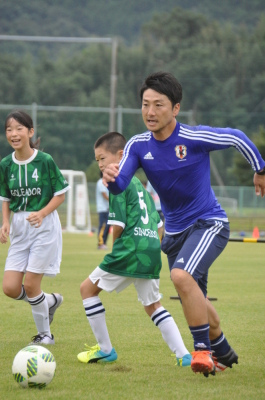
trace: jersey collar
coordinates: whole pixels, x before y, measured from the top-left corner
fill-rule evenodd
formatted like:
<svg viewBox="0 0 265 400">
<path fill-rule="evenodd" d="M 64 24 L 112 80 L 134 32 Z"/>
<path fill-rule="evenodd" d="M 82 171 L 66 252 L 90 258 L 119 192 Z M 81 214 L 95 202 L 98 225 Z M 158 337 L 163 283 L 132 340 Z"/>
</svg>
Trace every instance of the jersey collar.
<svg viewBox="0 0 265 400">
<path fill-rule="evenodd" d="M 177 122 L 175 127 L 171 135 L 166 139 L 162 141 L 156 140 L 151 131 L 152 139 L 153 143 L 157 145 L 159 147 L 165 147 L 172 143 L 175 143 L 176 137 L 179 133 L 180 124 L 181 123 Z"/>
<path fill-rule="evenodd" d="M 15 152 L 12 153 L 12 159 L 14 163 L 20 165 L 24 165 L 29 163 L 33 161 L 37 155 L 38 154 L 38 150 L 37 149 L 33 149 L 34 151 L 33 155 L 28 159 L 26 160 L 20 161 L 15 158 Z"/>
</svg>

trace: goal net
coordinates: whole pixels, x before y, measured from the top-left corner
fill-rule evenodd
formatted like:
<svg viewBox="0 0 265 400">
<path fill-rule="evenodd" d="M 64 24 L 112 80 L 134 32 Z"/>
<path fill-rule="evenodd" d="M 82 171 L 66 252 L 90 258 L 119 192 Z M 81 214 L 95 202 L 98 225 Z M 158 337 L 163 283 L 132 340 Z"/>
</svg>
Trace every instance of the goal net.
<svg viewBox="0 0 265 400">
<path fill-rule="evenodd" d="M 91 219 L 89 202 L 88 189 L 86 177 L 85 173 L 82 171 L 65 170 L 61 170 L 61 172 L 70 185 L 70 189 L 66 193 L 66 197 L 64 202 L 58 209 L 58 211 L 63 229 L 69 232 L 80 233 L 87 233 L 91 232 Z"/>
<path fill-rule="evenodd" d="M 238 201 L 235 199 L 234 198 L 222 197 L 217 196 L 217 199 L 221 206 L 226 212 L 229 215 L 237 215 L 238 209 Z"/>
</svg>

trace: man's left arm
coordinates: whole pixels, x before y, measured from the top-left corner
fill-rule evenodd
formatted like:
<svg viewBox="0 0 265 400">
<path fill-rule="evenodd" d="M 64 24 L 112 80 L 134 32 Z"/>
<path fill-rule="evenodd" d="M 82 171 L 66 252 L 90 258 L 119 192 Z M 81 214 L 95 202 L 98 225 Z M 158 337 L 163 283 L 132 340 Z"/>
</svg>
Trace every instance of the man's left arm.
<svg viewBox="0 0 265 400">
<path fill-rule="evenodd" d="M 195 140 L 201 143 L 203 150 L 209 151 L 225 149 L 231 147 L 235 147 L 249 163 L 255 172 L 253 180 L 256 194 L 264 197 L 265 193 L 265 162 L 254 143 L 247 137 L 245 133 L 237 129 L 227 128 L 216 128 L 204 126 L 198 126 L 196 130 L 192 134 L 185 132 L 179 135 L 190 139 Z"/>
</svg>

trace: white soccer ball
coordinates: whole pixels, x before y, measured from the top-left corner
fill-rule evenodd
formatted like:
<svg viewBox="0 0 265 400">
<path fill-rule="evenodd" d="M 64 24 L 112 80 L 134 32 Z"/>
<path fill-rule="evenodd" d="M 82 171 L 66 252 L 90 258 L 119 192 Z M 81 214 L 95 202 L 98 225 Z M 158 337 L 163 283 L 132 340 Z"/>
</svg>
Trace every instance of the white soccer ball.
<svg viewBox="0 0 265 400">
<path fill-rule="evenodd" d="M 35 345 L 29 345 L 18 352 L 13 361 L 12 370 L 13 375 L 15 380 L 23 387 L 36 388 L 40 389 L 48 385 L 52 380 L 55 374 L 56 364 L 54 357 L 51 352 L 47 349 L 41 346 Z"/>
</svg>

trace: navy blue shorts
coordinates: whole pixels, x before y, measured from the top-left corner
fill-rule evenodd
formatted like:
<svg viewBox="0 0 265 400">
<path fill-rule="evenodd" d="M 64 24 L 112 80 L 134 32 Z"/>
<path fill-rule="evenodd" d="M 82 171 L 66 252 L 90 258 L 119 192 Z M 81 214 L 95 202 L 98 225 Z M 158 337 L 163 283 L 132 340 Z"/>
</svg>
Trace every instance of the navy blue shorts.
<svg viewBox="0 0 265 400">
<path fill-rule="evenodd" d="M 211 265 L 214 261 L 221 253 L 225 247 L 228 241 L 230 232 L 229 223 L 218 220 L 210 219 L 206 220 L 200 219 L 190 227 L 181 233 L 174 235 L 166 235 L 162 241 L 161 246 L 162 251 L 167 254 L 170 271 L 175 268 L 179 268 L 188 272 L 195 279 L 205 296 L 207 295 L 207 289 L 208 271 Z"/>
</svg>

